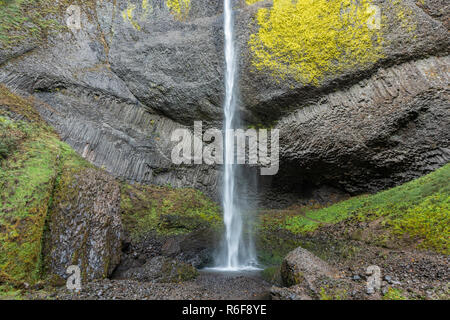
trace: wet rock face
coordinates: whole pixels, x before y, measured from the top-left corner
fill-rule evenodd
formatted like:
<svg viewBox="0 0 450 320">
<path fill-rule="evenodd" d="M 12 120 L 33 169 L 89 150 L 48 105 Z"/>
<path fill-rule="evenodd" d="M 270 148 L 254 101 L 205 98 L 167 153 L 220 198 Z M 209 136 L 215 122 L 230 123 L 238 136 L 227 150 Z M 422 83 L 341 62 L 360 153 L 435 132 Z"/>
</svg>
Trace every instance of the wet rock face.
<svg viewBox="0 0 450 320">
<path fill-rule="evenodd" d="M 175 187 L 193 187 L 217 196 L 220 186 L 220 168 L 201 165 L 174 166 L 171 160 L 171 151 L 175 144 L 170 138 L 174 129 L 192 126 L 194 120 L 203 120 L 206 126 L 221 127 L 223 90 L 223 22 L 221 1 L 192 0 L 188 13 L 173 13 L 162 0 L 147 1 L 151 9 L 140 0 L 97 1 L 97 6 L 83 6 L 82 29 L 74 33 L 64 32 L 51 37 L 47 46 L 24 45 L 11 52 L 0 49 L 0 82 L 18 91 L 31 94 L 40 101 L 39 110 L 68 143 L 91 162 L 124 179 L 149 184 L 170 184 Z M 405 0 L 391 10 L 394 1 L 373 1 L 387 18 L 383 31 L 383 51 L 380 59 L 335 73 L 327 73 L 318 84 L 307 83 L 287 77 L 280 81 L 268 70 L 254 68 L 254 55 L 249 40 L 260 28 L 255 17 L 262 8 L 272 9 L 272 1 L 260 1 L 251 6 L 240 0 L 235 3 L 236 44 L 239 50 L 240 111 L 245 123 L 272 125 L 280 129 L 281 171 L 268 188 L 284 193 L 283 189 L 303 191 L 297 185 L 309 184 L 314 188 L 333 187 L 347 193 L 358 193 L 379 190 L 415 178 L 440 166 L 448 161 L 448 80 L 448 11 L 443 11 L 443 0 L 424 1 L 419 7 L 413 1 Z M 406 20 L 397 20 L 403 15 Z"/>
<path fill-rule="evenodd" d="M 450 160 L 450 114 L 449 93 L 446 87 L 449 81 L 448 70 L 450 59 L 446 58 L 430 58 L 380 70 L 370 78 L 346 89 L 335 92 L 279 121 L 277 127 L 280 131 L 281 161 L 281 170 L 273 183 L 283 185 L 289 190 L 293 183 L 301 184 L 302 180 L 333 185 L 352 194 L 367 192 L 373 192 L 400 184 L 426 174 L 440 167 Z"/>
<path fill-rule="evenodd" d="M 120 213 L 120 191 L 117 182 L 107 174 L 99 170 L 93 169 L 87 169 L 77 172 L 64 172 L 55 195 L 52 209 L 50 214 L 48 236 L 45 246 L 47 268 L 49 273 L 67 279 L 66 269 L 72 265 L 80 266 L 83 282 L 108 277 L 114 270 L 120 261 L 121 251 L 121 243 L 123 235 Z"/>
</svg>

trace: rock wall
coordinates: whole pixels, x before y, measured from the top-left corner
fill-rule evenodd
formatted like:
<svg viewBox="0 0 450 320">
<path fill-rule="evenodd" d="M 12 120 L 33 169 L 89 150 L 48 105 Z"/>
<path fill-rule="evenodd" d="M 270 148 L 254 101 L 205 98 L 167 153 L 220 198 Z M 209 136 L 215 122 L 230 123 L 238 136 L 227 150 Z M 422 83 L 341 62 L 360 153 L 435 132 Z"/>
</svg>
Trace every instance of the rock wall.
<svg viewBox="0 0 450 320">
<path fill-rule="evenodd" d="M 282 171 L 277 177 L 277 183 L 289 186 L 298 184 L 303 180 L 331 184 L 350 193 L 373 192 L 388 187 L 400 184 L 426 174 L 438 168 L 450 160 L 450 135 L 449 72 L 449 57 L 432 58 L 406 63 L 393 67 L 379 70 L 375 75 L 348 88 L 325 96 L 318 102 L 310 105 L 280 120 L 276 127 L 281 131 L 281 144 Z"/>
<path fill-rule="evenodd" d="M 441 0 L 427 0 L 418 5 L 413 1 L 363 1 L 356 16 L 337 21 L 347 36 L 356 35 L 356 43 L 343 39 L 338 44 L 319 41 L 332 30 L 337 13 L 318 6 L 302 8 L 303 4 L 285 0 L 265 1 L 239 1 L 235 2 L 235 19 L 240 66 L 240 111 L 245 124 L 274 126 L 281 130 L 281 170 L 278 176 L 264 184 L 269 192 L 283 193 L 283 184 L 293 191 L 294 198 L 303 192 L 296 184 L 308 184 L 313 189 L 327 190 L 331 187 L 345 193 L 357 193 L 378 190 L 412 179 L 448 162 L 448 47 L 448 13 L 441 11 Z M 203 120 L 206 126 L 222 127 L 223 62 L 222 4 L 216 1 L 192 0 L 188 7 L 178 7 L 163 0 L 143 1 L 119 1 L 82 2 L 81 30 L 52 33 L 45 45 L 35 45 L 31 42 L 0 50 L 0 82 L 19 92 L 30 94 L 40 101 L 40 112 L 78 152 L 95 164 L 128 181 L 195 187 L 216 196 L 220 188 L 220 168 L 200 165 L 174 166 L 169 159 L 173 144 L 169 138 L 174 129 L 192 126 L 194 120 Z M 263 37 L 283 39 L 282 44 L 289 43 L 289 34 L 279 33 L 275 22 L 277 17 L 299 22 L 292 28 L 314 28 L 313 34 L 295 32 L 294 47 L 278 46 Z M 370 29 L 366 23 L 368 5 L 377 5 L 382 12 L 380 29 Z M 297 16 L 303 12 L 324 13 L 326 23 L 318 24 L 313 14 L 308 21 Z M 322 48 L 334 48 L 325 61 L 315 61 L 316 52 L 320 57 Z M 307 57 L 291 64 L 275 59 L 285 55 L 295 57 Z M 301 70 L 315 70 L 310 78 Z M 351 28 L 356 21 L 363 32 Z M 66 16 L 57 18 L 64 25 Z M 300 70 L 300 74 L 281 71 Z M 259 61 L 259 54 L 266 58 Z"/>
<path fill-rule="evenodd" d="M 67 167 L 62 174 L 53 201 L 53 205 L 49 215 L 48 236 L 44 249 L 48 274 L 58 276 L 65 279 L 69 276 L 65 272 L 70 265 L 79 265 L 83 282 L 109 277 L 121 260 L 121 252 L 123 233 L 120 211 L 120 191 L 118 183 L 110 176 L 101 170 L 93 169 L 79 169 Z"/>
</svg>

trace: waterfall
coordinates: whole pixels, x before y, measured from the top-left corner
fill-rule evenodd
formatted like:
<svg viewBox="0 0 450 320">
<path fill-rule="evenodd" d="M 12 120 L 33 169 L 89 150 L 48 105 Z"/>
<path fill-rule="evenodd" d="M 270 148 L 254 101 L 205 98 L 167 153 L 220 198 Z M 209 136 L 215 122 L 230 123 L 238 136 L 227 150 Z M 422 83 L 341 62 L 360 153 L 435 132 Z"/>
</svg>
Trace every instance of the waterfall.
<svg viewBox="0 0 450 320">
<path fill-rule="evenodd" d="M 234 38 L 234 26 L 232 4 L 232 0 L 224 0 L 224 31 L 225 37 L 224 49 L 226 66 L 225 77 L 224 122 L 225 135 L 224 136 L 224 162 L 223 185 L 223 210 L 225 229 L 226 227 L 223 247 L 217 262 L 217 269 L 221 269 L 231 271 L 235 271 L 245 269 L 253 269 L 252 265 L 255 265 L 255 257 L 253 247 L 251 243 L 251 237 L 245 242 L 243 238 L 243 224 L 242 209 L 237 198 L 236 173 L 236 168 L 233 164 L 235 155 L 234 144 L 234 131 L 236 124 L 239 123 L 238 118 L 236 105 L 237 85 L 237 69 L 236 52 Z"/>
</svg>

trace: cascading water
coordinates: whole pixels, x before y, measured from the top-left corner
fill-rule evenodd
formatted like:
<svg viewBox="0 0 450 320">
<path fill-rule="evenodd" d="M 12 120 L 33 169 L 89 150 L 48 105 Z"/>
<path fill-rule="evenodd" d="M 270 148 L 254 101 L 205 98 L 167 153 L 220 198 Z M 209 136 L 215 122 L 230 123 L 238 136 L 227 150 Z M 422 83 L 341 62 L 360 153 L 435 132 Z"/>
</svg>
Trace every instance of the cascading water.
<svg viewBox="0 0 450 320">
<path fill-rule="evenodd" d="M 226 63 L 225 78 L 225 88 L 226 92 L 224 104 L 224 127 L 225 131 L 224 144 L 224 165 L 223 188 L 223 200 L 224 222 L 226 229 L 223 248 L 218 260 L 216 269 L 231 271 L 254 269 L 255 261 L 255 257 L 251 243 L 245 243 L 243 236 L 243 226 L 242 209 L 236 196 L 236 169 L 233 164 L 235 155 L 234 148 L 234 134 L 233 130 L 238 122 L 237 116 L 236 99 L 237 92 L 236 83 L 237 68 L 235 44 L 234 41 L 234 26 L 232 4 L 232 0 L 224 0 L 224 10 L 225 58 Z M 251 242 L 249 237 L 246 242 Z"/>
</svg>

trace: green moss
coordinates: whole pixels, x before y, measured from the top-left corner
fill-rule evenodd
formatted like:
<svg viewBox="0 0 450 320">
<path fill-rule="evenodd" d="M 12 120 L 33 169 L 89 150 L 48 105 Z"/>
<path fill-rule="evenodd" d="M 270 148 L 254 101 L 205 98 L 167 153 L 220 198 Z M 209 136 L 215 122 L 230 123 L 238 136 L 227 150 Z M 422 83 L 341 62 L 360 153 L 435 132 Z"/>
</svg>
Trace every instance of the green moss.
<svg viewBox="0 0 450 320">
<path fill-rule="evenodd" d="M 123 223 L 133 238 L 137 238 L 149 232 L 155 232 L 160 235 L 173 235 L 189 233 L 196 230 L 207 229 L 211 229 L 218 230 L 221 226 L 222 221 L 219 208 L 216 204 L 200 192 L 193 189 L 177 189 L 166 187 L 134 185 L 122 184 L 121 191 L 121 204 Z"/>
<path fill-rule="evenodd" d="M 344 300 L 348 299 L 348 293 L 346 289 L 342 288 L 336 288 L 332 286 L 326 285 L 322 287 L 321 286 L 319 293 L 319 299 L 322 300 Z"/>
<path fill-rule="evenodd" d="M 162 277 L 161 281 L 171 283 L 182 282 L 192 280 L 196 278 L 199 273 L 197 269 L 190 264 L 175 261 L 165 260 L 162 266 Z"/>
<path fill-rule="evenodd" d="M 272 266 L 265 268 L 261 273 L 262 278 L 266 281 L 277 285 L 281 285 L 280 266 Z"/>
<path fill-rule="evenodd" d="M 0 116 L 0 159 L 5 159 L 16 150 L 21 140 L 25 139 L 28 134 L 29 128 L 26 122 L 22 121 L 14 121 L 9 118 L 10 117 Z"/>
<path fill-rule="evenodd" d="M 9 285 L 0 285 L 0 300 L 21 300 L 22 298 L 22 294 L 21 290 L 15 288 Z"/>
<path fill-rule="evenodd" d="M 33 98 L 24 98 L 14 94 L 7 88 L 2 84 L 0 84 L 0 105 L 2 106 L 0 109 L 0 115 L 7 116 L 11 115 L 9 113 L 19 114 L 26 118 L 28 122 L 38 123 L 39 128 L 47 127 L 43 122 L 38 112 L 34 109 L 33 104 L 34 101 Z"/>
<path fill-rule="evenodd" d="M 123 20 L 126 22 L 127 20 L 133 27 L 133 28 L 139 31 L 141 30 L 141 26 L 139 24 L 134 18 L 135 11 L 136 9 L 136 5 L 132 4 L 128 4 L 128 6 L 122 13 Z"/>
<path fill-rule="evenodd" d="M 390 287 L 387 292 L 383 297 L 383 300 L 407 300 L 407 299 L 403 294 L 401 290 L 394 288 Z"/>
<path fill-rule="evenodd" d="M 249 5 L 256 4 L 254 3 L 260 2 L 265 0 L 246 0 L 246 4 Z"/>
<path fill-rule="evenodd" d="M 56 133 L 44 123 L 40 119 L 32 110 L 31 102 L 16 96 L 4 87 L 0 87 L 0 102 L 5 103 L 0 109 L 0 120 L 2 128 L 19 138 L 20 143 L 16 143 L 15 148 L 8 151 L 7 157 L 0 162 L 0 281 L 15 284 L 22 282 L 33 283 L 40 279 L 42 263 L 41 255 L 46 218 L 53 198 L 56 182 L 60 174 L 63 162 L 72 166 L 83 161 L 67 144 L 60 141 Z M 17 121 L 6 116 L 11 113 L 23 115 L 25 120 Z"/>
<path fill-rule="evenodd" d="M 256 236 L 256 246 L 258 254 L 258 259 L 259 263 L 268 267 L 275 266 L 279 266 L 286 255 L 288 253 L 303 244 L 302 242 L 296 239 L 290 234 L 280 234 L 279 230 L 273 229 L 267 226 L 262 228 L 261 229 L 261 225 Z"/>
<path fill-rule="evenodd" d="M 258 258 L 259 262 L 266 266 L 280 265 L 286 254 L 299 246 L 303 245 L 302 241 L 298 240 L 292 232 L 285 227 L 286 220 L 292 216 L 301 215 L 306 209 L 305 207 L 293 206 L 283 210 L 269 210 L 262 212 L 259 214 L 255 228 L 256 238 L 256 245 L 258 253 Z M 309 220 L 304 220 L 305 224 L 309 223 Z"/>
<path fill-rule="evenodd" d="M 394 228 L 395 235 L 406 235 L 420 239 L 419 248 L 430 249 L 447 254 L 450 253 L 449 243 L 450 229 L 450 220 L 449 216 L 450 210 L 450 196 L 447 194 L 436 194 L 425 198 L 416 206 L 407 209 L 403 216 L 388 221 Z"/>
<path fill-rule="evenodd" d="M 450 250 L 450 220 L 449 211 L 450 187 L 448 183 L 450 179 L 450 163 L 428 175 L 405 184 L 373 195 L 355 197 L 323 209 L 307 209 L 303 212 L 299 212 L 295 215 L 289 215 L 277 221 L 272 221 L 275 227 L 287 230 L 295 234 L 306 234 L 326 224 L 333 224 L 348 219 L 360 221 L 373 221 L 379 219 L 386 232 L 391 232 L 398 237 L 409 236 L 417 239 L 419 248 L 429 249 L 448 254 Z"/>
<path fill-rule="evenodd" d="M 60 30 L 64 27 L 57 22 L 57 17 L 61 15 L 61 11 L 66 9 L 68 5 L 65 1 L 55 4 L 55 1 L 47 0 L 11 0 L 7 1 L 3 0 L 0 3 L 0 45 L 6 47 L 13 46 L 23 41 L 29 41 L 33 39 L 38 41 L 44 39 L 50 31 Z"/>
<path fill-rule="evenodd" d="M 43 133 L 23 143 L 19 150 L 10 156 L 2 164 L 0 172 L 1 189 L 0 220 L 0 269 L 15 280 L 34 281 L 38 279 L 40 263 L 41 241 L 49 204 L 51 200 L 55 178 L 58 172 L 58 161 L 57 163 L 59 140 L 54 136 Z"/>
</svg>

